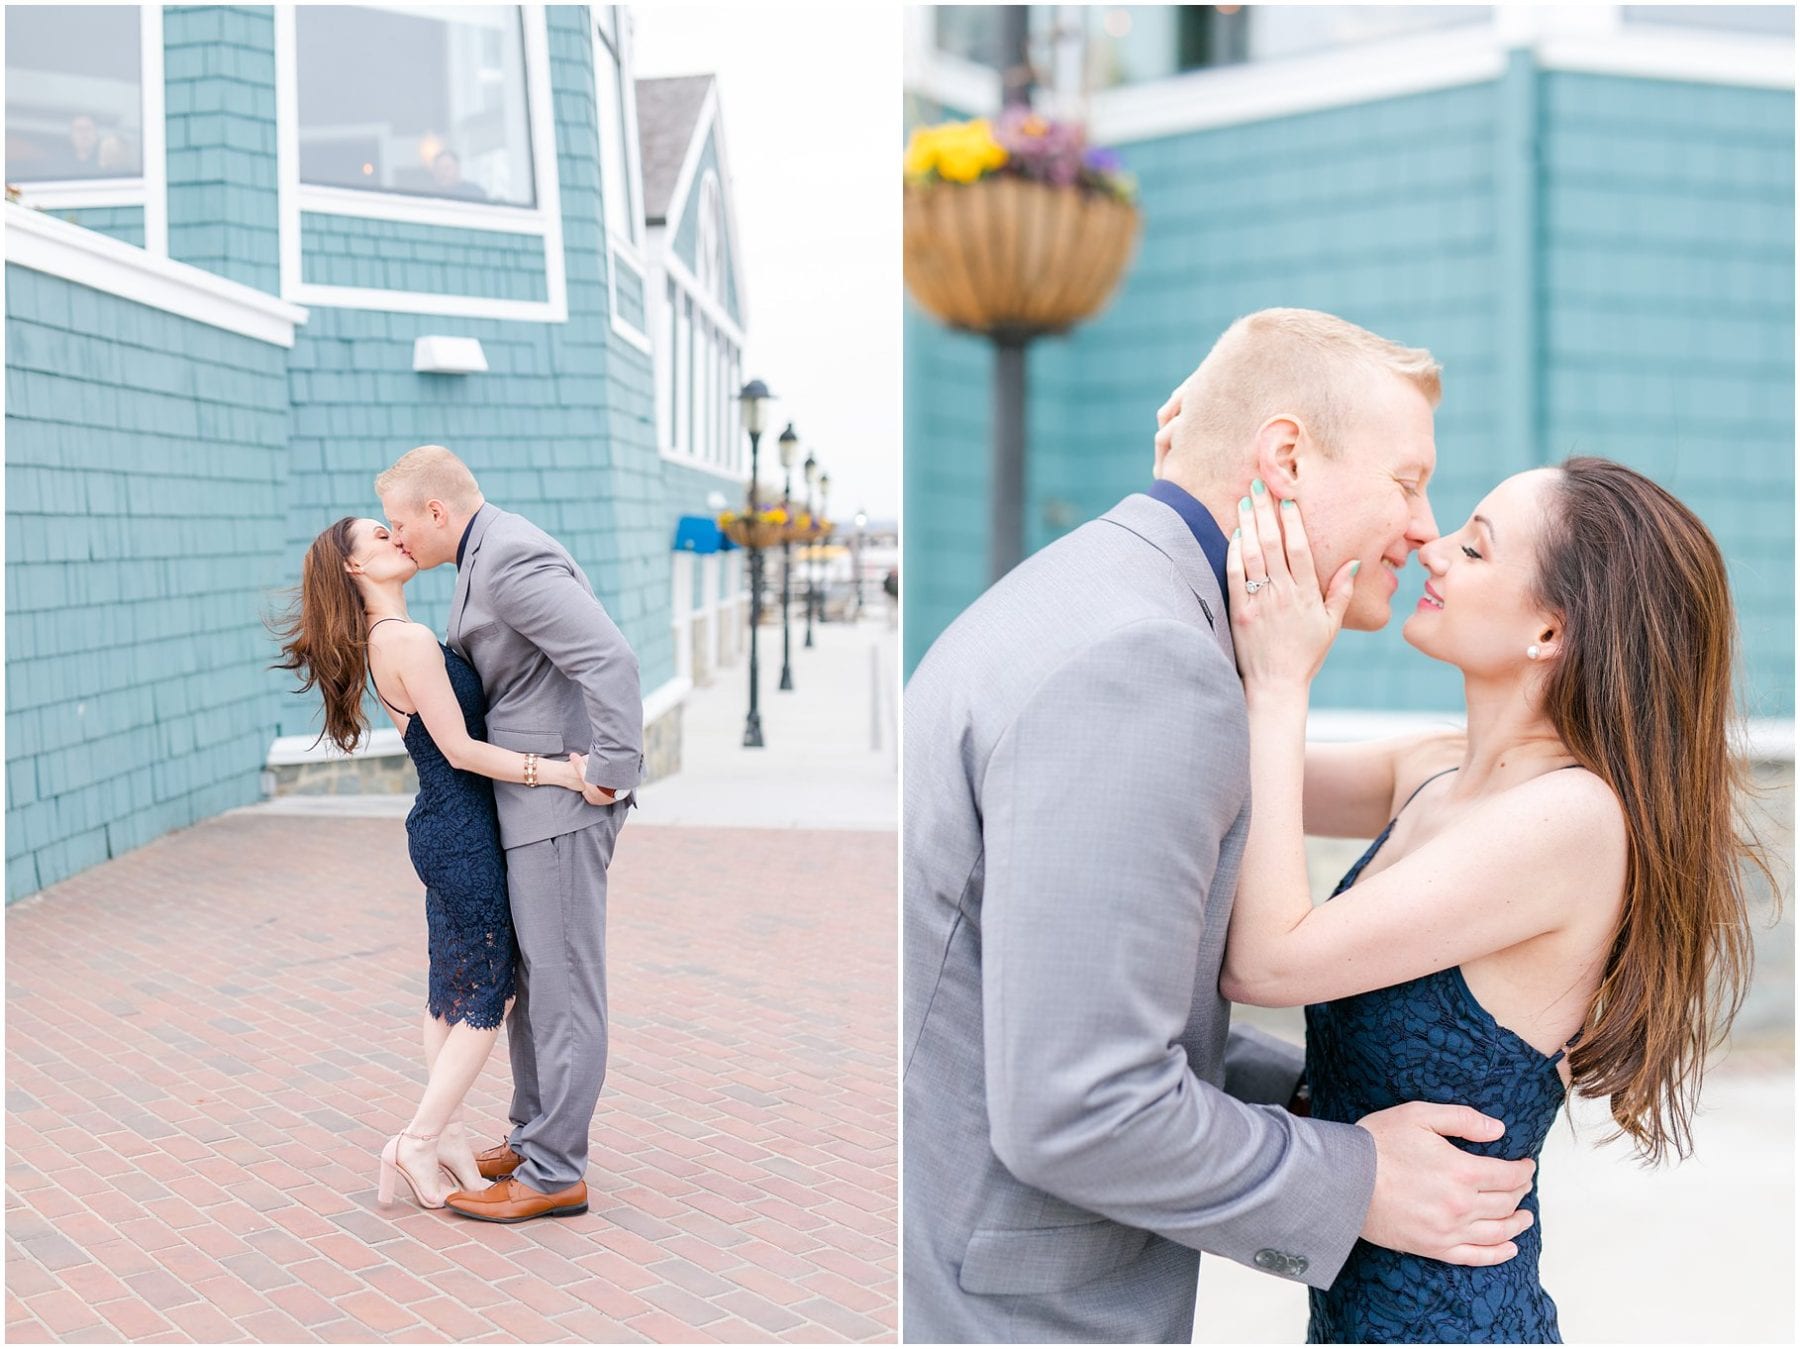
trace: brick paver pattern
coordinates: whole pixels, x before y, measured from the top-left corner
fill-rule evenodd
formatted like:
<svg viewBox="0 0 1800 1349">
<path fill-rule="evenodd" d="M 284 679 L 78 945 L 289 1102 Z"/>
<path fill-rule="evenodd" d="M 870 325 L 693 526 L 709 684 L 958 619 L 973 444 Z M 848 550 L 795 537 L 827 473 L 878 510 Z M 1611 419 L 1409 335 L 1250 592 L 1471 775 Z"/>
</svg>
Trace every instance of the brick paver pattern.
<svg viewBox="0 0 1800 1349">
<path fill-rule="evenodd" d="M 895 834 L 626 826 L 609 876 L 611 1061 L 592 1134 L 589 1214 L 508 1226 L 481 1223 L 375 1198 L 377 1149 L 410 1118 L 424 1075 L 416 1040 L 425 987 L 423 903 L 398 820 L 273 817 L 251 813 L 219 817 L 81 874 L 7 913 L 6 1335 L 9 1341 L 892 1341 L 897 1323 Z M 510 1082 L 503 1036 L 468 1101 L 476 1146 L 504 1131 Z"/>
</svg>

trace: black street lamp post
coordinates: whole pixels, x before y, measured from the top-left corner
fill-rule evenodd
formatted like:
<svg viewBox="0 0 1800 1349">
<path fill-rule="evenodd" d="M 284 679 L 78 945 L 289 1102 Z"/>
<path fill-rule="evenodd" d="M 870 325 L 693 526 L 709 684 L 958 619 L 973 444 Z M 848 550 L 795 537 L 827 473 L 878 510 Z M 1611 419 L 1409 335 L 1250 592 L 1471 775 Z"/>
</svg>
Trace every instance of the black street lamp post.
<svg viewBox="0 0 1800 1349">
<path fill-rule="evenodd" d="M 763 579 L 762 549 L 753 545 L 750 549 L 752 601 L 750 625 L 749 702 L 743 741 L 745 748 L 759 748 L 764 746 L 758 699 L 759 678 L 758 645 Z M 748 499 L 748 513 L 753 533 L 757 514 L 756 495 L 759 439 L 763 429 L 769 390 L 761 380 L 752 380 L 744 386 L 739 395 L 743 424 L 749 435 L 752 449 Z"/>
<path fill-rule="evenodd" d="M 783 640 L 783 663 L 779 686 L 781 691 L 793 691 L 789 616 L 791 568 L 791 540 L 784 537 L 782 545 L 783 557 L 782 618 Z M 791 420 L 778 440 L 781 461 L 784 472 L 783 506 L 791 524 L 793 516 L 791 497 L 791 472 L 797 453 L 799 440 Z"/>
<path fill-rule="evenodd" d="M 816 572 L 816 556 L 807 571 L 806 627 L 804 645 L 809 649 L 814 647 L 812 626 L 814 602 L 814 576 Z M 818 478 L 818 464 L 813 454 L 809 452 L 804 464 L 804 476 L 806 488 L 807 512 L 810 519 L 816 521 L 813 511 L 813 490 Z M 816 540 L 808 542 L 810 547 L 816 548 Z"/>
<path fill-rule="evenodd" d="M 854 598 L 857 621 L 861 620 L 864 601 L 863 583 L 863 554 L 868 517 L 865 509 L 858 509 L 855 518 L 856 530 L 854 556 Z"/>
<path fill-rule="evenodd" d="M 818 602 L 820 624 L 828 621 L 827 597 L 830 574 L 827 549 L 830 536 L 830 522 L 829 503 L 830 481 L 829 473 L 821 473 L 819 479 L 820 501 L 820 517 L 827 527 L 827 533 L 815 542 L 815 567 L 821 569 Z"/>
</svg>

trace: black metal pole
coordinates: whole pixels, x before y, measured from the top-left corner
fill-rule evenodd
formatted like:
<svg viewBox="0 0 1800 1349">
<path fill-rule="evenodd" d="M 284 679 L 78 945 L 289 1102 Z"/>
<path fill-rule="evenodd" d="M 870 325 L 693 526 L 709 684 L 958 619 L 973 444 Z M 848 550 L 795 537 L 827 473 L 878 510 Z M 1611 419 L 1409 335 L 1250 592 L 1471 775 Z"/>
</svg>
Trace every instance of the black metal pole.
<svg viewBox="0 0 1800 1349">
<path fill-rule="evenodd" d="M 793 691 L 789 618 L 791 566 L 791 541 L 785 537 L 782 544 L 783 557 L 782 619 L 783 635 L 783 662 L 779 688 L 784 691 Z M 791 522 L 792 518 L 791 497 L 791 469 L 785 469 L 784 474 L 784 510 Z"/>
<path fill-rule="evenodd" d="M 816 542 L 815 566 L 820 572 L 820 583 L 818 587 L 818 620 L 822 625 L 829 621 L 827 605 L 829 574 L 829 559 L 827 555 L 831 536 L 828 494 L 821 487 L 820 500 L 820 517 L 827 527 L 826 533 Z"/>
<path fill-rule="evenodd" d="M 759 672 L 758 655 L 758 630 L 760 622 L 763 577 L 762 549 L 752 546 L 751 553 L 752 608 L 750 626 L 749 703 L 742 746 L 759 748 L 764 746 L 758 699 Z M 753 429 L 749 433 L 752 445 L 752 469 L 748 493 L 749 516 L 754 530 L 756 514 L 756 492 L 759 434 Z"/>
<path fill-rule="evenodd" d="M 1025 492 L 1026 338 L 996 335 L 993 398 L 993 453 L 991 490 L 990 581 L 998 581 L 1024 557 L 1023 517 Z"/>
<path fill-rule="evenodd" d="M 807 572 L 806 621 L 804 646 L 809 649 L 814 647 L 813 632 L 812 628 L 814 603 L 814 581 L 817 565 L 816 551 L 817 547 L 817 539 L 811 539 L 808 545 L 813 555 L 809 560 Z M 812 485 L 809 481 L 807 485 L 807 512 L 810 520 L 816 525 L 817 518 L 814 514 Z"/>
</svg>

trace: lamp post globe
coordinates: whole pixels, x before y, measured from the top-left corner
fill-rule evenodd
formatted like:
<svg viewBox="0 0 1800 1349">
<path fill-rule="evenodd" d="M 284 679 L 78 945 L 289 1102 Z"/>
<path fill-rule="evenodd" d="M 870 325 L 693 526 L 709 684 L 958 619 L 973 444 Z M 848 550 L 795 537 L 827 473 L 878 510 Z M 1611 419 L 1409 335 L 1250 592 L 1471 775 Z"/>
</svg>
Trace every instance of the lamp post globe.
<svg viewBox="0 0 1800 1349">
<path fill-rule="evenodd" d="M 782 545 L 783 555 L 782 611 L 783 659 L 779 690 L 792 691 L 794 686 L 791 665 L 790 610 L 791 576 L 791 540 L 784 538 Z M 798 454 L 799 438 L 791 420 L 777 440 L 783 472 L 783 505 L 791 523 L 793 516 L 791 497 L 791 471 Z"/>
<path fill-rule="evenodd" d="M 757 638 L 760 621 L 763 574 L 761 548 L 750 547 L 752 597 L 750 627 L 749 700 L 743 742 L 745 748 L 759 748 L 764 746 L 758 699 L 759 671 Z M 742 425 L 749 436 L 751 445 L 751 467 L 747 497 L 747 514 L 753 522 L 756 514 L 756 488 L 760 436 L 766 425 L 767 405 L 772 395 L 762 380 L 755 378 L 744 385 L 739 394 Z"/>
</svg>

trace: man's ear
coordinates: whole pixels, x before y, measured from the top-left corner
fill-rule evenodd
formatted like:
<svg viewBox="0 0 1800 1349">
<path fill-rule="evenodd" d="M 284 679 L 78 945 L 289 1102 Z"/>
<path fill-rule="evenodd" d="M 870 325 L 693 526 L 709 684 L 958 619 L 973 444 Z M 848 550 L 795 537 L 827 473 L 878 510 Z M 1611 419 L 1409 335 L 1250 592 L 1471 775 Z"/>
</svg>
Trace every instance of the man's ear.
<svg viewBox="0 0 1800 1349">
<path fill-rule="evenodd" d="M 1302 423 L 1294 416 L 1284 414 L 1269 418 L 1257 432 L 1254 453 L 1255 473 L 1278 500 L 1296 497 L 1299 469 L 1298 446 L 1303 434 Z"/>
<path fill-rule="evenodd" d="M 448 508 L 442 501 L 435 499 L 426 501 L 426 508 L 430 514 L 434 524 L 440 527 L 447 525 L 451 517 Z"/>
</svg>

